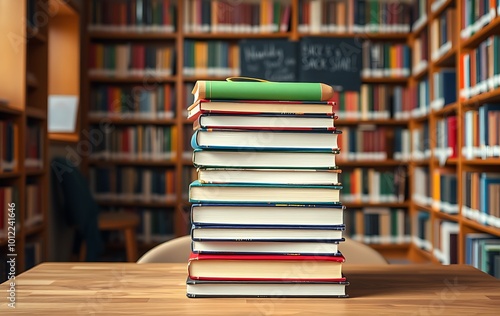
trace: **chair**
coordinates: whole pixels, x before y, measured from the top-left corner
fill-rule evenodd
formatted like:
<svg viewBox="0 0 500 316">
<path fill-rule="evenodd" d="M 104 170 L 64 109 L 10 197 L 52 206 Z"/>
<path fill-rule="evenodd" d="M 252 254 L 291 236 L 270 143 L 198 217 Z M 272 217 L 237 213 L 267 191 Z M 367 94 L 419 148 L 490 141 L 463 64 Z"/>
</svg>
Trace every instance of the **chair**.
<svg viewBox="0 0 500 316">
<path fill-rule="evenodd" d="M 339 244 L 339 249 L 344 255 L 346 259 L 346 264 L 388 264 L 384 257 L 378 252 L 369 246 L 360 242 L 355 241 L 349 238 L 345 238 L 345 242 Z"/>
<path fill-rule="evenodd" d="M 127 261 L 134 262 L 137 258 L 137 252 L 136 229 L 139 224 L 139 219 L 136 214 L 126 213 L 111 213 L 109 212 L 99 213 L 99 207 L 93 197 L 87 182 L 79 170 L 67 158 L 57 157 L 52 160 L 51 165 L 54 192 L 59 192 L 55 203 L 60 202 L 70 223 L 75 226 L 77 234 L 76 238 L 77 244 L 77 248 L 80 248 L 80 260 L 91 261 L 97 261 L 104 248 L 102 240 L 100 235 L 100 231 L 120 231 L 124 232 Z M 81 242 L 84 242 L 84 247 L 81 247 Z"/>
<path fill-rule="evenodd" d="M 137 263 L 180 263 L 187 262 L 191 249 L 191 237 L 188 235 L 176 238 L 161 244 L 151 249 L 139 259 Z M 346 241 L 340 244 L 340 248 L 346 259 L 346 264 L 387 264 L 387 261 L 377 251 L 366 245 L 348 238 L 346 238 Z"/>
<path fill-rule="evenodd" d="M 187 263 L 191 250 L 191 235 L 185 235 L 187 236 L 178 237 L 163 243 L 151 249 L 138 260 L 137 263 Z"/>
</svg>

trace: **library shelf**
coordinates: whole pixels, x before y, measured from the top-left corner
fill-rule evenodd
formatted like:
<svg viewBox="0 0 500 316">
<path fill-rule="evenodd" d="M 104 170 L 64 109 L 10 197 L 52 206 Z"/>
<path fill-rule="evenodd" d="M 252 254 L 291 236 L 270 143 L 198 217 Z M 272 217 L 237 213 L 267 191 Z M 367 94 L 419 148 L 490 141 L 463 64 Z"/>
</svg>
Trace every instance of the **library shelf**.
<svg viewBox="0 0 500 316">
<path fill-rule="evenodd" d="M 492 35 L 500 33 L 500 16 L 497 16 L 487 25 L 473 35 L 467 39 L 461 39 L 461 46 L 462 50 L 467 50 L 472 49 L 476 47 L 488 37 Z"/>
<path fill-rule="evenodd" d="M 429 70 L 429 65 L 427 62 L 427 65 L 426 65 L 416 73 L 412 73 L 413 78 L 415 81 L 419 81 L 425 77 L 428 74 Z"/>
<path fill-rule="evenodd" d="M 403 161 L 391 159 L 377 160 L 343 160 L 337 159 L 338 166 L 342 167 L 340 168 L 347 167 L 376 167 L 393 166 L 406 165 L 407 163 Z"/>
<path fill-rule="evenodd" d="M 130 118 L 108 117 L 103 117 L 99 118 L 95 117 L 93 118 L 89 118 L 88 121 L 90 124 L 94 124 L 107 123 L 117 125 L 172 125 L 176 124 L 176 118 L 168 119 L 160 119 L 138 118 Z"/>
<path fill-rule="evenodd" d="M 167 199 L 164 201 L 150 201 L 152 202 L 144 201 L 133 201 L 121 199 L 103 200 L 97 199 L 96 201 L 100 206 L 117 207 L 143 208 L 174 208 L 177 204 L 175 199 Z"/>
<path fill-rule="evenodd" d="M 473 109 L 479 107 L 484 104 L 486 103 L 495 102 L 500 102 L 500 87 L 497 88 L 477 95 L 467 100 L 461 102 L 464 108 L 469 108 Z"/>
<path fill-rule="evenodd" d="M 298 33 L 299 38 L 304 37 L 324 37 L 347 38 L 353 38 L 358 39 L 365 40 L 396 41 L 402 41 L 406 42 L 410 33 L 402 32 L 391 33 L 379 32 L 378 33 L 374 32 L 366 32 L 354 33 L 350 32 L 346 33 L 328 32 L 323 33 Z"/>
<path fill-rule="evenodd" d="M 411 204 L 407 201 L 403 202 L 347 202 L 342 204 L 348 208 L 356 209 L 359 208 L 379 207 L 396 208 L 408 208 Z"/>
<path fill-rule="evenodd" d="M 169 160 L 165 159 L 106 159 L 89 159 L 89 164 L 93 166 L 98 166 L 119 165 L 136 166 L 159 167 L 166 167 L 175 166 L 176 161 L 172 159 Z"/>
<path fill-rule="evenodd" d="M 0 112 L 2 115 L 5 114 L 14 116 L 21 115 L 23 112 L 23 110 L 18 108 L 7 105 L 8 106 L 2 105 L 0 105 Z"/>
<path fill-rule="evenodd" d="M 233 33 L 229 32 L 225 33 L 220 32 L 214 33 L 210 33 L 184 33 L 183 36 L 186 39 L 201 39 L 234 40 L 240 40 L 244 38 L 247 39 L 253 38 L 260 39 L 277 39 L 281 38 L 286 39 L 292 36 L 290 32 L 263 33 Z"/>
<path fill-rule="evenodd" d="M 135 32 L 125 31 L 127 32 L 113 31 L 89 31 L 88 35 L 89 35 L 90 39 L 117 40 L 162 40 L 177 39 L 178 34 L 174 32 L 170 33 L 162 32 L 141 32 L 139 31 Z"/>
<path fill-rule="evenodd" d="M 410 246 L 412 244 L 408 243 L 382 243 L 384 244 L 378 243 L 369 243 L 368 245 L 374 249 L 377 250 L 381 251 L 388 250 L 407 250 Z"/>
<path fill-rule="evenodd" d="M 336 120 L 335 121 L 335 126 L 339 127 L 342 126 L 361 125 L 365 124 L 368 125 L 391 126 L 404 126 L 408 125 L 409 121 L 410 120 L 394 119 L 368 119 L 364 120 L 362 119 L 358 120 L 350 119 L 338 119 Z"/>
<path fill-rule="evenodd" d="M 469 227 L 495 236 L 500 237 L 500 229 L 492 226 L 485 225 L 465 217 L 462 217 L 462 224 Z"/>
<path fill-rule="evenodd" d="M 156 83 L 163 83 L 169 82 L 173 83 L 177 81 L 176 76 L 159 76 L 152 74 L 142 76 L 109 76 L 93 75 L 89 75 L 89 79 L 91 82 L 108 83 L 141 83 L 149 85 Z"/>
<path fill-rule="evenodd" d="M 444 106 L 444 107 L 436 111 L 433 111 L 432 114 L 436 117 L 442 117 L 447 116 L 451 114 L 456 113 L 458 109 L 458 105 L 456 102 Z"/>
<path fill-rule="evenodd" d="M 408 84 L 409 77 L 361 77 L 362 83 L 379 84 L 404 85 L 403 84 Z"/>
<path fill-rule="evenodd" d="M 230 76 L 232 75 L 224 76 L 215 76 L 205 75 L 207 76 L 201 75 L 197 75 L 193 76 L 183 76 L 183 78 L 182 80 L 186 82 L 195 82 L 199 80 L 206 80 L 210 81 L 225 80 L 229 77 L 238 77 L 236 76 Z"/>
<path fill-rule="evenodd" d="M 419 36 L 427 27 L 429 23 L 429 19 L 426 13 L 425 15 L 421 16 L 411 27 L 411 33 L 409 33 L 415 37 Z"/>
<path fill-rule="evenodd" d="M 13 171 L 15 172 L 0 172 L 0 179 L 9 179 L 16 178 L 21 176 L 21 173 L 17 171 Z"/>
<path fill-rule="evenodd" d="M 37 89 L 39 85 L 36 77 L 33 73 L 27 72 L 26 78 L 26 82 L 27 88 L 32 90 Z"/>
<path fill-rule="evenodd" d="M 182 124 L 192 124 L 193 122 L 193 121 L 189 119 L 183 118 L 182 120 Z"/>
<path fill-rule="evenodd" d="M 485 159 L 469 159 L 471 160 L 466 159 L 462 159 L 462 163 L 465 165 L 475 166 L 479 165 L 480 166 L 500 166 L 500 158 L 489 158 Z"/>
<path fill-rule="evenodd" d="M 435 216 L 439 218 L 459 223 L 459 215 L 457 214 L 452 214 L 443 212 L 435 209 L 434 212 Z"/>
<path fill-rule="evenodd" d="M 50 133 L 49 136 L 49 141 L 54 142 L 73 143 L 74 143 L 78 142 L 79 138 L 78 134 L 57 133 Z"/>
<path fill-rule="evenodd" d="M 26 176 L 30 176 L 32 177 L 37 176 L 44 175 L 45 171 L 45 169 L 37 168 L 27 168 L 25 171 Z"/>
<path fill-rule="evenodd" d="M 38 224 L 34 224 L 27 226 L 23 227 L 25 236 L 29 237 L 30 236 L 43 232 L 45 227 L 44 223 L 36 223 Z"/>
<path fill-rule="evenodd" d="M 192 160 L 187 159 L 183 159 L 182 161 L 182 165 L 185 166 L 189 166 L 193 167 L 193 163 Z"/>
<path fill-rule="evenodd" d="M 38 30 L 38 28 L 27 26 L 26 33 L 26 38 L 28 41 L 28 43 L 45 44 L 47 41 L 47 37 Z"/>
<path fill-rule="evenodd" d="M 426 113 L 428 114 L 418 116 L 416 117 L 412 117 L 411 119 L 413 122 L 420 123 L 424 122 L 429 120 L 430 116 L 430 113 Z"/>
<path fill-rule="evenodd" d="M 411 261 L 419 263 L 424 263 L 422 262 L 428 263 L 430 262 L 437 263 L 437 261 L 432 254 L 432 253 L 426 250 L 420 248 L 416 245 L 415 244 L 411 244 L 409 248 L 409 252 L 408 257 Z"/>
<path fill-rule="evenodd" d="M 433 19 L 438 18 L 447 8 L 456 6 L 455 5 L 455 0 L 445 0 L 437 1 L 433 0 L 435 1 L 431 4 L 431 15 Z"/>
<path fill-rule="evenodd" d="M 47 116 L 46 110 L 29 106 L 27 106 L 25 110 L 26 114 L 27 117 L 30 118 L 35 119 L 44 120 L 48 117 Z"/>
<path fill-rule="evenodd" d="M 430 163 L 431 162 L 430 159 L 420 159 L 416 160 L 414 159 L 409 162 L 410 163 L 413 165 L 418 166 L 428 166 Z"/>
<path fill-rule="evenodd" d="M 414 202 L 414 205 L 416 209 L 418 209 L 426 211 L 430 213 L 434 212 L 434 210 L 431 206 L 427 206 L 419 203 Z"/>
<path fill-rule="evenodd" d="M 456 46 L 453 46 L 452 48 L 437 59 L 438 60 L 433 61 L 434 67 L 438 67 L 442 68 L 449 67 L 454 67 L 456 63 L 456 57 L 457 51 L 458 51 Z"/>
</svg>

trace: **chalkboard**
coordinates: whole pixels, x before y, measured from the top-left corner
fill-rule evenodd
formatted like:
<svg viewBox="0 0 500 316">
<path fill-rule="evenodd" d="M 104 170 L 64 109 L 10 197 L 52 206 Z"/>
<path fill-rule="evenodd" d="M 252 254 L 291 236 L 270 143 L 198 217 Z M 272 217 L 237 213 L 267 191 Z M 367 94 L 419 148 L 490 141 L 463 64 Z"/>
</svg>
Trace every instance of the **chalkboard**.
<svg viewBox="0 0 500 316">
<path fill-rule="evenodd" d="M 299 73 L 300 81 L 307 82 L 320 82 L 331 85 L 338 90 L 359 91 L 361 83 L 362 57 L 362 49 L 360 43 L 353 38 L 334 38 L 306 37 L 301 39 L 300 44 L 300 58 Z"/>
<path fill-rule="evenodd" d="M 263 79 L 271 81 L 298 81 L 297 72 L 298 63 L 297 62 L 297 43 L 289 41 L 285 39 L 271 39 L 267 40 L 259 39 L 250 39 L 240 41 L 240 62 L 241 76 Z"/>
</svg>

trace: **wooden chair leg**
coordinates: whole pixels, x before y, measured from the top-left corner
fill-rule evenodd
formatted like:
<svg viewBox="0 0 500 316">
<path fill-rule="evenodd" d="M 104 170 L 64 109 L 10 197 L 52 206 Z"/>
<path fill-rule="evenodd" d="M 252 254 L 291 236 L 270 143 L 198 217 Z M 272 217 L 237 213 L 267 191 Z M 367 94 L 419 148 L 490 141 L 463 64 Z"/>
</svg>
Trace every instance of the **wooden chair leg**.
<svg viewBox="0 0 500 316">
<path fill-rule="evenodd" d="M 135 228 L 128 228 L 124 230 L 125 238 L 126 249 L 127 261 L 130 262 L 136 262 L 137 260 L 137 243 L 136 239 Z"/>
</svg>

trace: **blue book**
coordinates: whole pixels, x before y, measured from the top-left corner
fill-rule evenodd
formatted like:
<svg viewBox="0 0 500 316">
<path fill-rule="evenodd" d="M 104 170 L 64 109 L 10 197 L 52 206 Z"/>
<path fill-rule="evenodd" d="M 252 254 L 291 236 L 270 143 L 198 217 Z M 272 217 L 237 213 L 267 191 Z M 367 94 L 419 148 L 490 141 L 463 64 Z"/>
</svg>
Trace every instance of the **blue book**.
<svg viewBox="0 0 500 316">
<path fill-rule="evenodd" d="M 303 227 L 334 227 L 343 225 L 344 221 L 343 217 L 344 209 L 343 205 L 285 204 L 275 204 L 267 203 L 253 204 L 249 203 L 241 204 L 220 204 L 213 203 L 209 204 L 193 204 L 191 207 L 191 222 L 196 225 L 226 225 L 234 227 L 249 226 L 292 227 L 300 226 Z"/>
<path fill-rule="evenodd" d="M 193 149 L 221 149 L 245 151 L 246 150 L 256 150 L 289 151 L 304 150 L 318 152 L 331 152 L 338 148 L 337 143 L 337 137 L 341 132 L 336 130 L 326 131 L 310 131 L 306 132 L 302 131 L 248 130 L 208 129 L 198 129 L 192 136 L 191 144 Z"/>
<path fill-rule="evenodd" d="M 329 226 L 285 226 L 263 225 L 192 225 L 191 232 L 192 240 L 197 241 L 264 241 L 287 242 L 338 242 L 343 241 L 342 233 L 345 229 L 345 225 Z"/>
<path fill-rule="evenodd" d="M 330 185 L 332 186 L 318 186 L 263 184 L 205 184 L 197 181 L 190 184 L 189 197 L 190 202 L 195 203 L 272 203 L 325 204 L 340 204 L 340 191 L 343 186 Z"/>
</svg>

